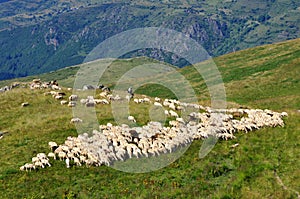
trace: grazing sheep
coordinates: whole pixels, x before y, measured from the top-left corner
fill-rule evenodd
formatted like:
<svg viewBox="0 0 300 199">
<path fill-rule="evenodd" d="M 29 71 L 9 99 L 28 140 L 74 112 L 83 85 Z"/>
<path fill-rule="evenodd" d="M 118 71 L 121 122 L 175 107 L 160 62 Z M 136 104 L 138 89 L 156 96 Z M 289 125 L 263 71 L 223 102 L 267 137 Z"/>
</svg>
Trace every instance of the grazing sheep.
<svg viewBox="0 0 300 199">
<path fill-rule="evenodd" d="M 168 110 L 164 110 L 164 114 L 167 116 L 169 116 L 169 111 Z"/>
<path fill-rule="evenodd" d="M 31 81 L 35 84 L 41 83 L 41 79 L 34 79 Z"/>
<path fill-rule="evenodd" d="M 38 153 L 36 157 L 40 159 L 47 159 L 47 157 L 45 153 Z"/>
<path fill-rule="evenodd" d="M 175 118 L 179 117 L 177 113 L 171 110 L 170 109 L 169 113 L 171 117 L 177 117 Z"/>
<path fill-rule="evenodd" d="M 128 116 L 128 120 L 132 122 L 136 123 L 136 121 L 134 117 L 132 116 Z"/>
<path fill-rule="evenodd" d="M 76 103 L 77 104 L 75 101 L 71 101 L 68 103 L 68 107 L 76 107 Z"/>
<path fill-rule="evenodd" d="M 148 98 L 146 96 L 143 100 L 143 102 L 150 103 L 152 101 Z"/>
<path fill-rule="evenodd" d="M 62 105 L 65 105 L 69 103 L 67 102 L 69 101 L 64 100 L 60 101 L 61 106 Z"/>
<path fill-rule="evenodd" d="M 60 87 L 56 85 L 53 85 L 51 86 L 52 90 L 61 90 L 61 88 Z"/>
<path fill-rule="evenodd" d="M 101 92 L 99 95 L 104 98 L 107 97 L 108 93 L 109 92 L 103 91 L 105 92 Z"/>
<path fill-rule="evenodd" d="M 67 156 L 65 152 L 61 151 L 58 153 L 58 156 L 61 161 L 62 160 L 67 158 Z"/>
<path fill-rule="evenodd" d="M 239 143 L 237 143 L 233 145 L 232 144 L 231 148 L 235 148 L 239 146 Z"/>
<path fill-rule="evenodd" d="M 163 107 L 161 103 L 157 102 L 154 102 L 154 106 L 161 107 Z"/>
<path fill-rule="evenodd" d="M 67 169 L 68 168 L 70 168 L 70 162 L 69 158 L 66 158 L 65 161 Z"/>
<path fill-rule="evenodd" d="M 82 105 L 86 104 L 88 100 L 86 99 L 81 99 L 80 102 Z"/>
<path fill-rule="evenodd" d="M 185 122 L 183 118 L 181 118 L 177 117 L 176 120 L 177 121 L 184 124 Z"/>
<path fill-rule="evenodd" d="M 176 107 L 174 103 L 170 103 L 169 106 L 170 109 L 176 110 Z"/>
<path fill-rule="evenodd" d="M 56 101 L 57 100 L 59 100 L 63 99 L 63 96 L 62 95 L 59 95 L 55 96 Z"/>
<path fill-rule="evenodd" d="M 27 171 L 29 168 L 30 172 L 32 169 L 35 169 L 35 165 L 33 164 L 27 163 L 19 168 L 21 169 L 19 170 L 23 171 Z"/>
<path fill-rule="evenodd" d="M 52 159 L 56 160 L 56 156 L 55 153 L 50 152 L 50 154 L 49 152 L 47 156 L 50 158 L 54 158 Z"/>
<path fill-rule="evenodd" d="M 184 110 L 184 107 L 179 105 L 179 106 L 176 107 L 176 110 Z"/>
<path fill-rule="evenodd" d="M 49 143 L 48 141 L 49 148 L 50 146 L 51 151 L 55 151 L 58 147 L 58 146 L 56 142 L 50 141 Z"/>
<path fill-rule="evenodd" d="M 74 94 L 70 96 L 69 97 L 69 101 L 77 101 L 78 99 L 78 95 L 74 95 Z"/>
<path fill-rule="evenodd" d="M 125 98 L 126 100 L 130 101 L 130 99 L 134 96 L 132 95 L 126 95 Z"/>
<path fill-rule="evenodd" d="M 20 105 L 23 107 L 29 106 L 29 103 L 27 102 L 25 102 Z"/>
<path fill-rule="evenodd" d="M 287 112 L 283 112 L 279 115 L 281 115 L 281 117 L 287 117 L 288 115 L 288 113 Z"/>
<path fill-rule="evenodd" d="M 45 91 L 44 96 L 52 95 L 52 93 L 50 92 L 46 92 Z"/>
<path fill-rule="evenodd" d="M 157 97 L 156 96 L 154 100 L 157 102 L 160 102 L 161 100 L 161 99 Z"/>
<path fill-rule="evenodd" d="M 72 124 L 76 124 L 84 122 L 79 118 L 72 118 L 70 122 Z"/>
<path fill-rule="evenodd" d="M 76 158 L 78 157 L 73 157 L 75 158 L 73 159 L 75 164 L 78 166 L 82 166 L 80 162 L 80 159 Z"/>
<path fill-rule="evenodd" d="M 168 105 L 172 104 L 168 101 L 166 99 L 163 103 L 163 106 L 168 107 L 170 106 Z"/>
</svg>

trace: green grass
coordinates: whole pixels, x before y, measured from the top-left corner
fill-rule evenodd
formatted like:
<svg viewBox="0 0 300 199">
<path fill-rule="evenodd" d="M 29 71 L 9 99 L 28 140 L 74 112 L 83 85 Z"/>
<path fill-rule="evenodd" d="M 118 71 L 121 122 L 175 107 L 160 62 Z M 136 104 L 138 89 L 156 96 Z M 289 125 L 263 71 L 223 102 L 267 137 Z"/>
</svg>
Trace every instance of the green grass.
<svg viewBox="0 0 300 199">
<path fill-rule="evenodd" d="M 243 106 L 289 112 L 289 116 L 285 120 L 285 127 L 267 128 L 246 134 L 237 132 L 235 140 L 225 141 L 219 141 L 210 153 L 203 159 L 199 159 L 198 153 L 203 141 L 194 141 L 184 155 L 170 165 L 155 172 L 140 174 L 125 173 L 105 166 L 99 167 L 74 167 L 68 170 L 62 161 L 51 161 L 53 167 L 31 172 L 19 172 L 19 167 L 39 152 L 48 152 L 47 142 L 52 140 L 61 143 L 69 136 L 77 136 L 76 128 L 69 123 L 72 113 L 70 108 L 63 106 L 50 96 L 44 96 L 42 91 L 31 91 L 27 89 L 16 89 L 9 92 L 0 94 L 0 131 L 8 130 L 10 133 L 0 141 L 0 198 L 298 198 L 293 190 L 300 191 L 300 156 L 300 115 L 298 111 L 300 106 L 299 57 L 300 39 L 291 41 L 242 51 L 216 58 L 215 60 L 224 80 L 228 104 L 235 107 Z M 187 67 L 179 70 L 190 82 L 197 94 L 200 102 L 209 105 L 210 101 L 207 89 L 203 81 L 192 67 Z M 145 60 L 126 61 L 116 61 L 116 70 L 112 70 L 104 76 L 106 80 L 112 80 L 112 77 L 119 78 L 126 70 L 138 65 Z M 152 108 L 147 105 L 134 106 L 134 103 L 130 103 L 130 111 L 138 120 L 140 126 L 149 120 L 148 112 Z M 40 76 L 41 78 L 58 79 L 62 82 L 70 83 L 76 70 L 71 68 Z M 170 96 L 169 90 L 163 87 L 159 87 L 155 90 L 152 83 L 139 88 L 138 93 L 142 94 Z M 114 122 L 110 106 L 99 105 L 96 111 L 100 123 Z M 288 189 L 284 190 L 278 182 L 274 170 Z M 22 109 L 21 103 L 27 100 L 31 105 Z M 239 142 L 239 147 L 233 149 L 229 146 Z M 117 66 L 125 66 L 122 71 Z M 70 91 L 64 91 L 70 96 Z M 5 84 L 11 83 L 6 80 Z M 26 79 L 31 80 L 32 76 Z"/>
</svg>

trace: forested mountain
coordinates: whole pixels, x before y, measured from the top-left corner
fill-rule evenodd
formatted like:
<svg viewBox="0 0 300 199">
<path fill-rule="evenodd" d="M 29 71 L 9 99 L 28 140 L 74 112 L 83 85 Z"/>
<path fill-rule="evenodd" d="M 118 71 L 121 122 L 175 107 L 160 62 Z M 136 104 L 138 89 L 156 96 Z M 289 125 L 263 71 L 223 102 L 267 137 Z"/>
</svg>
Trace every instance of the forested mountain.
<svg viewBox="0 0 300 199">
<path fill-rule="evenodd" d="M 81 63 L 89 52 L 103 40 L 123 31 L 143 27 L 163 27 L 180 31 L 196 40 L 213 56 L 217 56 L 230 52 L 263 44 L 298 38 L 300 34 L 300 2 L 289 0 L 264 0 L 260 1 L 232 0 L 197 1 L 193 0 L 177 1 L 167 0 L 160 2 L 148 0 L 144 1 L 119 1 L 75 0 L 71 1 L 61 0 L 48 1 L 44 0 L 0 0 L 0 79 L 4 79 L 41 73 Z M 153 53 L 153 58 L 162 59 L 166 55 L 161 52 Z M 174 64 L 178 60 L 173 60 Z"/>
</svg>

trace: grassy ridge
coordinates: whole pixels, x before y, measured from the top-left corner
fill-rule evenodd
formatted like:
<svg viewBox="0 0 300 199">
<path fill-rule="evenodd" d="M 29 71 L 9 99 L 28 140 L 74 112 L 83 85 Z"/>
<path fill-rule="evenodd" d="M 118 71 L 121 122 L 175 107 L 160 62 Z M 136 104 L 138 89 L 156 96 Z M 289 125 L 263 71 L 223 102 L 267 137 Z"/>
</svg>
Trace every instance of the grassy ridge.
<svg viewBox="0 0 300 199">
<path fill-rule="evenodd" d="M 68 135 L 76 136 L 76 128 L 68 123 L 73 111 L 67 107 L 61 106 L 58 101 L 48 96 L 44 96 L 42 91 L 33 91 L 21 89 L 16 89 L 9 92 L 0 94 L 0 130 L 7 130 L 11 133 L 0 141 L 0 194 L 1 198 L 134 198 L 261 198 L 296 198 L 299 191 L 300 178 L 299 173 L 300 155 L 300 113 L 296 110 L 300 108 L 299 83 L 300 62 L 299 58 L 300 39 L 293 41 L 255 48 L 220 57 L 215 60 L 225 83 L 227 98 L 231 106 L 247 106 L 255 108 L 266 108 L 289 112 L 289 117 L 285 119 L 286 126 L 282 128 L 266 128 L 246 134 L 238 133 L 235 140 L 218 142 L 211 152 L 203 159 L 199 159 L 198 154 L 202 141 L 194 141 L 190 147 L 183 156 L 167 167 L 151 173 L 141 174 L 124 173 L 105 166 L 95 168 L 75 167 L 67 170 L 63 162 L 52 161 L 53 167 L 33 172 L 21 172 L 17 169 L 39 152 L 48 151 L 47 146 L 48 141 L 53 140 L 61 144 Z M 198 95 L 200 103 L 209 101 L 209 95 L 205 84 L 199 75 L 191 66 L 178 70 L 188 79 Z M 59 82 L 69 87 L 77 68 L 69 68 L 41 76 L 41 78 L 58 79 L 56 75 L 61 74 Z M 101 106 L 97 111 L 98 120 L 104 123 L 113 120 L 109 107 Z M 144 112 L 150 107 L 144 106 L 138 108 L 131 106 L 132 110 L 139 121 L 145 122 L 149 119 Z M 168 92 L 146 85 L 138 89 L 139 93 L 145 93 L 155 95 Z M 131 67 L 138 66 L 138 62 L 134 64 L 127 61 L 118 61 L 116 67 L 121 65 Z M 20 104 L 27 100 L 31 106 L 21 109 Z M 282 188 L 276 177 L 279 176 L 287 189 Z M 239 142 L 239 147 L 233 149 L 229 146 Z M 107 76 L 114 73 L 113 66 Z M 113 76 L 120 77 L 120 73 Z M 70 91 L 64 91 L 69 95 Z"/>
</svg>

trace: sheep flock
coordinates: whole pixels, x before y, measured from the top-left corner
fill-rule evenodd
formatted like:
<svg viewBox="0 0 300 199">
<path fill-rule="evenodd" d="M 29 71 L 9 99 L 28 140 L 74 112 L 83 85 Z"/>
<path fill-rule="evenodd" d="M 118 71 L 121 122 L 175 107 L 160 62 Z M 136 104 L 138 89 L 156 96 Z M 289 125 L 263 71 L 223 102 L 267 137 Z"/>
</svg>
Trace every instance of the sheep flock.
<svg viewBox="0 0 300 199">
<path fill-rule="evenodd" d="M 232 109 L 215 109 L 203 106 L 193 103 L 180 102 L 179 100 L 171 99 L 152 98 L 145 96 L 138 98 L 131 96 L 122 97 L 118 95 L 114 95 L 105 87 L 98 97 L 90 96 L 80 99 L 79 95 L 73 94 L 67 97 L 55 80 L 48 83 L 42 83 L 39 79 L 35 79 L 30 85 L 30 89 L 49 89 L 44 95 L 51 96 L 63 106 L 75 107 L 80 106 L 88 108 L 97 106 L 99 104 L 106 106 L 111 104 L 114 101 L 127 102 L 131 100 L 137 105 L 143 103 L 151 104 L 155 107 L 163 110 L 162 112 L 170 121 L 165 125 L 157 121 L 150 121 L 147 125 L 130 127 L 128 124 L 114 125 L 110 123 L 102 124 L 91 132 L 81 134 L 76 137 L 69 136 L 62 145 L 52 141 L 48 141 L 50 153 L 38 153 L 36 157 L 33 157 L 31 162 L 27 163 L 20 167 L 20 170 L 27 171 L 44 168 L 51 166 L 50 159 L 64 161 L 67 168 L 74 166 L 99 166 L 104 165 L 111 166 L 117 161 L 125 161 L 131 158 L 138 158 L 154 156 L 158 156 L 165 153 L 171 153 L 182 147 L 190 145 L 194 139 L 205 139 L 211 137 L 226 140 L 235 138 L 235 133 L 243 131 L 248 132 L 260 129 L 266 127 L 271 127 L 284 126 L 283 118 L 289 115 L 285 112 L 279 113 L 271 110 L 231 108 Z M 84 118 L 70 118 L 70 124 L 78 124 L 84 122 Z M 132 115 L 128 115 L 128 123 L 134 123 L 138 122 Z M 187 116 L 182 118 L 180 112 L 185 112 Z M 186 113 L 191 107 L 194 111 Z M 237 147 L 237 144 L 231 147 Z"/>
</svg>

